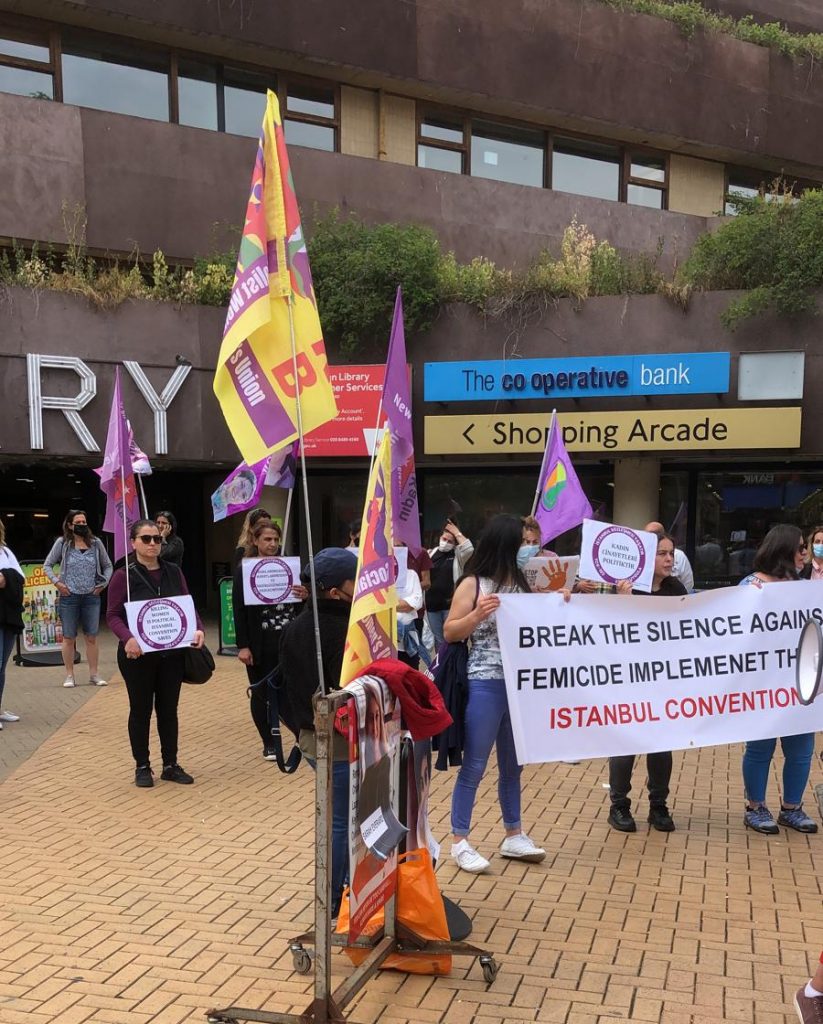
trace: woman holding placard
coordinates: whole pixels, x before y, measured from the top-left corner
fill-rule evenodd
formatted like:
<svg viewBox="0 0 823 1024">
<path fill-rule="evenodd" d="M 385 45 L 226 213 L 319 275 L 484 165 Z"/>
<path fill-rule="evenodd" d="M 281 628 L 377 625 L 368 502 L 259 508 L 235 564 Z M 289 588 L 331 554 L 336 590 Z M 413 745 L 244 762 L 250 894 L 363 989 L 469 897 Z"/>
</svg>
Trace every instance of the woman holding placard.
<svg viewBox="0 0 823 1024">
<path fill-rule="evenodd" d="M 263 743 L 263 758 L 273 761 L 277 759 L 268 718 L 267 686 L 254 686 L 278 667 L 281 632 L 301 609 L 308 592 L 302 585 L 296 583 L 291 589 L 292 601 L 273 604 L 252 604 L 247 599 L 247 589 L 244 584 L 242 559 L 233 572 L 233 611 L 239 660 L 245 665 L 248 678 L 251 716 Z M 251 529 L 244 551 L 244 559 L 273 558 L 279 556 L 282 538 L 279 526 L 269 518 L 261 517 Z"/>
<path fill-rule="evenodd" d="M 454 789 L 451 812 L 453 839 L 451 855 L 459 868 L 470 873 L 486 872 L 490 863 L 468 843 L 468 837 L 477 789 L 485 771 L 492 747 L 496 745 L 499 774 L 498 791 L 505 833 L 500 853 L 504 857 L 530 862 L 543 861 L 546 851 L 537 847 L 522 829 L 521 810 L 520 766 L 517 761 L 504 679 L 501 653 L 495 618 L 500 593 L 529 593 L 529 588 L 517 561 L 522 539 L 522 522 L 517 516 L 499 515 L 493 518 L 480 535 L 477 546 L 456 589 L 444 627 L 445 640 L 449 642 L 472 640 L 468 660 L 468 698 L 465 711 L 463 760 Z"/>
<path fill-rule="evenodd" d="M 673 763 L 672 751 L 656 751 L 646 755 L 648 796 L 650 803 L 648 821 L 657 831 L 670 832 L 676 828 L 667 806 Z M 630 810 L 631 802 L 628 795 L 631 790 L 631 779 L 636 755 L 622 755 L 609 758 L 609 781 L 611 806 L 607 822 L 617 831 L 636 832 L 636 824 Z M 661 530 L 655 531 L 658 538 L 651 592 L 651 596 L 672 597 L 686 596 L 687 591 L 683 584 L 672 575 L 675 558 L 675 547 L 673 537 Z M 645 595 L 644 591 L 632 590 L 629 581 L 621 581 L 616 587 L 618 594 Z"/>
<path fill-rule="evenodd" d="M 131 527 L 130 534 L 134 555 L 125 566 L 116 570 L 110 584 L 107 623 L 119 640 L 117 662 L 127 688 L 130 708 L 128 728 L 132 752 L 136 763 L 135 784 L 143 789 L 154 785 L 149 754 L 149 738 L 152 707 L 155 712 L 163 763 L 161 780 L 190 785 L 194 780 L 178 763 L 178 703 L 184 672 L 184 657 L 182 648 L 165 646 L 156 640 L 138 640 L 130 625 L 128 603 L 151 601 L 155 599 L 189 595 L 187 583 L 179 567 L 170 562 L 160 560 L 162 537 L 154 520 L 141 519 Z M 200 618 L 196 613 L 191 645 L 198 648 L 203 646 L 205 636 Z M 144 653 L 147 642 L 150 652 Z"/>
<path fill-rule="evenodd" d="M 780 737 L 784 756 L 783 779 L 783 802 L 776 822 L 765 803 L 767 784 L 777 739 L 766 739 L 747 742 L 742 767 L 746 801 L 744 815 L 744 826 L 762 834 L 778 834 L 780 824 L 806 834 L 818 832 L 817 823 L 803 812 L 802 799 L 809 777 L 815 742 L 814 733 Z M 779 524 L 770 530 L 755 554 L 753 572 L 742 580 L 739 585 L 762 587 L 769 583 L 797 580 L 804 567 L 807 550 L 801 531 L 795 525 Z"/>
</svg>

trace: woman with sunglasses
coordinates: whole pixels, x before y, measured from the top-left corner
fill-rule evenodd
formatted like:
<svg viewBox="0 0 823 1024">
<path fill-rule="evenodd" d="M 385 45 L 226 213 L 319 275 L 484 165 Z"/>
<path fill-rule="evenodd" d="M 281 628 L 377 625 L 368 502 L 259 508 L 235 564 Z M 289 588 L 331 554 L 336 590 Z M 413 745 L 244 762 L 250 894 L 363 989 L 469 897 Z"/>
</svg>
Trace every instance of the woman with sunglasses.
<svg viewBox="0 0 823 1024">
<path fill-rule="evenodd" d="M 98 673 L 99 653 L 97 638 L 99 629 L 101 594 L 111 579 L 113 570 L 109 557 L 101 541 L 93 535 L 83 510 L 70 510 L 64 520 L 62 537 L 56 540 L 44 563 L 44 572 L 59 591 L 58 611 L 62 630 L 61 652 L 66 674 L 63 687 L 75 687 L 74 666 L 77 632 L 81 627 L 85 637 L 90 685 L 105 686 L 107 681 Z"/>
<path fill-rule="evenodd" d="M 126 565 L 116 570 L 110 584 L 107 623 L 120 642 L 117 653 L 118 666 L 126 684 L 130 706 L 128 729 L 132 752 L 136 764 L 135 785 L 145 789 L 154 785 L 149 753 L 149 738 L 152 707 L 155 712 L 163 765 L 161 780 L 190 785 L 194 780 L 178 763 L 178 703 L 184 672 L 184 656 L 182 650 L 161 651 L 144 654 L 137 640 L 130 631 L 125 607 L 127 599 L 138 601 L 189 594 L 188 586 L 181 570 L 174 564 L 160 559 L 162 537 L 153 520 L 141 519 L 132 526 L 130 534 L 134 557 L 128 559 Z M 205 638 L 202 623 L 198 614 L 193 646 L 202 648 Z"/>
<path fill-rule="evenodd" d="M 746 801 L 744 815 L 744 826 L 762 834 L 779 834 L 779 824 L 803 833 L 816 833 L 819 826 L 803 811 L 802 800 L 809 777 L 814 748 L 815 733 L 780 737 L 784 756 L 783 779 L 783 799 L 780 812 L 776 822 L 766 805 L 766 791 L 771 765 L 777 742 L 775 738 L 747 742 L 742 765 Z M 804 567 L 807 549 L 801 531 L 795 525 L 781 524 L 770 529 L 754 556 L 753 572 L 742 580 L 739 585 L 761 587 L 768 584 L 796 580 Z"/>
</svg>

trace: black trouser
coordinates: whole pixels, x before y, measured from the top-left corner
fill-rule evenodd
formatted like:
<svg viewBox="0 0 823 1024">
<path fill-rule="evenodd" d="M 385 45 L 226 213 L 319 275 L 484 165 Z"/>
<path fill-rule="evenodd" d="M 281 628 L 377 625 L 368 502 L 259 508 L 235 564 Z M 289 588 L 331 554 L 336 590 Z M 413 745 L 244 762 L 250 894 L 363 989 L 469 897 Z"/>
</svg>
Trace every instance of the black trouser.
<svg viewBox="0 0 823 1024">
<path fill-rule="evenodd" d="M 413 657 L 404 652 L 398 652 L 397 659 L 415 670 L 419 670 L 419 665 L 420 659 L 418 655 Z"/>
<path fill-rule="evenodd" d="M 176 651 L 165 654 L 159 653 L 145 654 L 136 659 L 127 659 L 122 643 L 118 648 L 117 663 L 126 684 L 130 708 L 128 723 L 129 737 L 133 756 L 138 767 L 149 764 L 149 738 L 152 707 L 155 712 L 163 765 L 177 764 L 178 746 L 178 705 L 183 675 L 183 652 Z"/>
<path fill-rule="evenodd" d="M 268 718 L 268 685 L 250 688 L 250 704 L 251 716 L 265 747 L 272 745 L 271 731 Z M 246 666 L 249 683 L 252 684 L 265 677 L 271 670 L 256 665 Z"/>
<path fill-rule="evenodd" d="M 669 784 L 672 772 L 673 760 L 671 752 L 655 752 L 646 755 L 647 771 L 648 775 L 647 784 L 650 805 L 665 805 L 669 794 Z M 623 755 L 609 758 L 609 772 L 610 796 L 612 805 L 629 808 L 631 804 L 628 795 L 631 790 L 631 778 L 635 759 L 635 755 Z"/>
</svg>

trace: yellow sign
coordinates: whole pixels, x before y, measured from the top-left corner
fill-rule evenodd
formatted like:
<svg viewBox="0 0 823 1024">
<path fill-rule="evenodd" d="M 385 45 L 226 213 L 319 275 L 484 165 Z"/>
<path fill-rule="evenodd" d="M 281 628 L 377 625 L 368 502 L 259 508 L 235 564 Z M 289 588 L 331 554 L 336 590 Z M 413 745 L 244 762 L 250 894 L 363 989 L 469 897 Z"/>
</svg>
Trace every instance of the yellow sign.
<svg viewBox="0 0 823 1024">
<path fill-rule="evenodd" d="M 765 408 L 658 410 L 558 414 L 557 420 L 563 431 L 564 443 L 568 451 L 611 453 L 647 451 L 660 452 L 729 449 L 779 449 L 800 447 L 801 407 L 769 407 Z M 441 454 L 536 453 L 545 450 L 551 414 L 425 416 L 424 450 L 427 455 Z"/>
</svg>

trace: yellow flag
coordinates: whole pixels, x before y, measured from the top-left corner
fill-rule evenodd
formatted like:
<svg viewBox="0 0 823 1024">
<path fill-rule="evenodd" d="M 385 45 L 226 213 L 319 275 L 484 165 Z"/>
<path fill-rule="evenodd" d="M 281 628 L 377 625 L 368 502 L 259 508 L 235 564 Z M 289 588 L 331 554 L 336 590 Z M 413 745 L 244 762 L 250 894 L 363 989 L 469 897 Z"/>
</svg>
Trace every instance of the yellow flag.
<svg viewBox="0 0 823 1024">
<path fill-rule="evenodd" d="M 396 657 L 396 569 L 391 531 L 391 466 L 390 435 L 388 429 L 384 434 L 370 475 L 361 527 L 355 594 L 352 605 L 341 673 L 341 685 L 345 685 L 358 676 L 374 660 Z"/>
<path fill-rule="evenodd" d="M 334 395 L 328 374 L 326 354 L 276 94 L 269 90 L 232 292 L 213 387 L 229 428 L 247 465 L 255 464 L 297 438 L 296 390 L 291 341 L 290 308 L 292 312 L 304 435 L 338 415 Z"/>
</svg>

